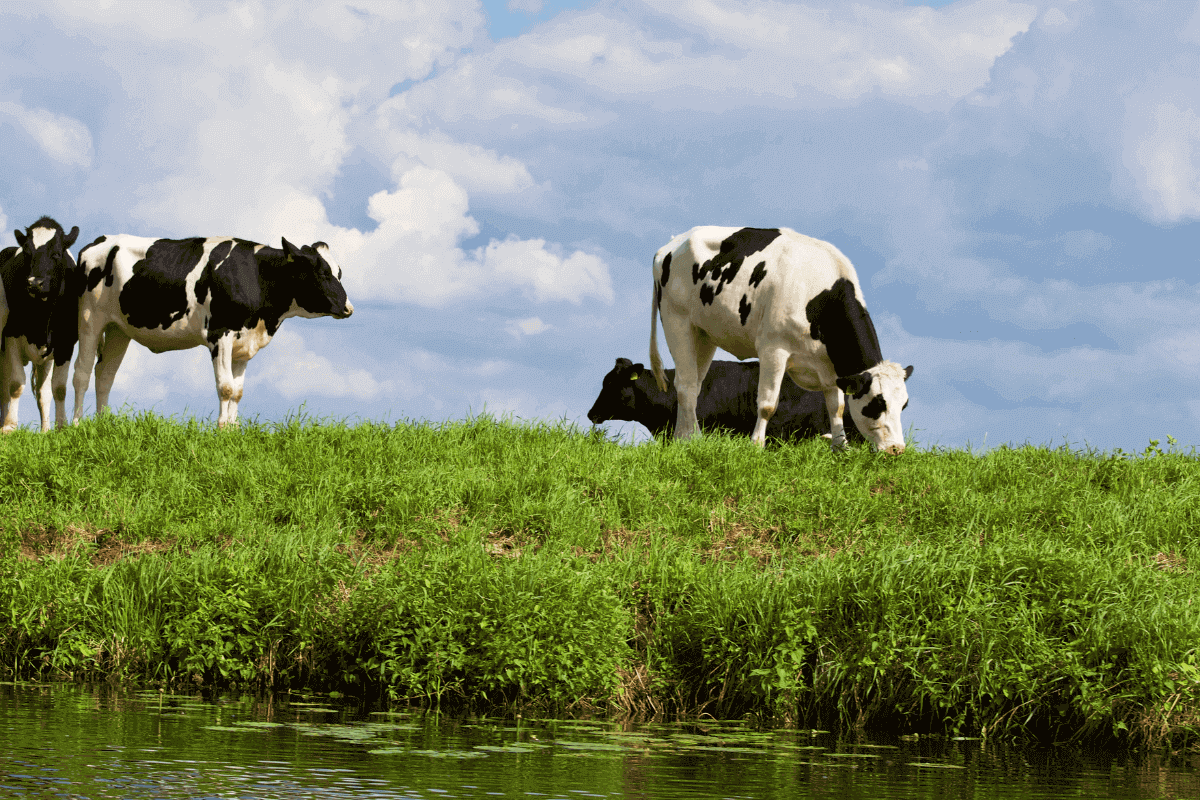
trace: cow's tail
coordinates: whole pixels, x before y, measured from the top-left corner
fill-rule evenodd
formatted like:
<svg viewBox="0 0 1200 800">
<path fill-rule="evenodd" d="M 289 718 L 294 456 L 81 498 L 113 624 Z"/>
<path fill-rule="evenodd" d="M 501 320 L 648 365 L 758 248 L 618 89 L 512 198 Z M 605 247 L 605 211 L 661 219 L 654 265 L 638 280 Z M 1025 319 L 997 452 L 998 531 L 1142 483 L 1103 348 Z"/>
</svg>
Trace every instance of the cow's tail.
<svg viewBox="0 0 1200 800">
<path fill-rule="evenodd" d="M 652 312 L 651 317 L 650 356 L 651 368 L 660 391 L 667 392 L 667 385 L 657 344 L 657 327 L 661 290 L 655 274 L 652 289 Z"/>
</svg>

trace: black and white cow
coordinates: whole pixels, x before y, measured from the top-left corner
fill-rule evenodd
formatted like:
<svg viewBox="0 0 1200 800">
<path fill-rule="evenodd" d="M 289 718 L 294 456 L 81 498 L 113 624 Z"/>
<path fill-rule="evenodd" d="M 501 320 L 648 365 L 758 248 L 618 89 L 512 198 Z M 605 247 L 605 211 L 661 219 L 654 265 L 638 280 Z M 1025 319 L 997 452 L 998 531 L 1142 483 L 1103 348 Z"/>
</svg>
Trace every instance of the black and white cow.
<svg viewBox="0 0 1200 800">
<path fill-rule="evenodd" d="M 660 390 L 648 369 L 625 358 L 617 358 L 615 367 L 604 377 L 601 393 L 588 413 L 588 418 L 594 425 L 609 420 L 637 421 L 655 435 L 674 432 L 677 420 L 677 396 L 673 383 L 675 370 L 666 370 L 667 390 Z M 759 362 L 713 361 L 702 383 L 696 410 L 698 422 L 705 429 L 720 428 L 745 436 L 751 435 L 758 419 L 756 395 L 759 378 Z M 832 436 L 822 392 L 802 390 L 789 380 L 782 383 L 778 405 L 767 426 L 766 437 L 788 440 Z M 865 441 L 846 410 L 843 416 L 843 424 L 848 440 L 858 442 Z"/>
<path fill-rule="evenodd" d="M 69 361 L 75 347 L 78 304 L 76 264 L 69 251 L 80 233 L 76 226 L 67 235 L 57 221 L 43 216 L 23 232 L 13 231 L 19 246 L 0 251 L 0 281 L 3 285 L 4 315 L 0 345 L 4 351 L 0 360 L 0 431 L 11 432 L 18 427 L 19 398 L 23 391 L 25 366 L 32 362 L 30 385 L 37 398 L 43 432 L 50 429 L 50 409 L 54 404 L 57 425 L 62 428 L 66 421 L 65 397 Z"/>
<path fill-rule="evenodd" d="M 73 381 L 75 392 L 74 423 L 83 416 L 83 402 L 95 358 L 97 414 L 106 407 L 115 375 L 131 339 L 156 352 L 206 346 L 211 354 L 220 404 L 218 428 L 236 422 L 247 362 L 270 341 L 284 319 L 294 316 L 348 318 L 354 310 L 340 281 L 341 270 L 323 241 L 297 248 L 284 238 L 280 249 L 230 237 L 194 238 L 175 240 L 116 235 L 100 237 L 80 252 L 80 265 L 84 281 L 79 309 L 79 352 Z"/>
<path fill-rule="evenodd" d="M 660 389 L 667 389 L 657 345 L 657 320 L 661 312 L 664 334 L 675 362 L 678 399 L 676 438 L 688 438 L 696 431 L 696 400 L 717 346 L 742 359 L 758 356 L 760 367 L 757 401 L 758 418 L 751 438 L 762 446 L 768 423 L 776 409 L 784 371 L 802 388 L 823 392 L 834 450 L 845 447 L 843 415 L 846 404 L 859 430 L 882 451 L 899 454 L 905 449 L 900 412 L 909 402 L 905 382 L 913 370 L 883 359 L 876 332 L 863 301 L 857 275 L 850 261 L 833 245 L 789 230 L 702 226 L 676 236 L 656 253 L 653 266 L 651 365 Z"/>
</svg>

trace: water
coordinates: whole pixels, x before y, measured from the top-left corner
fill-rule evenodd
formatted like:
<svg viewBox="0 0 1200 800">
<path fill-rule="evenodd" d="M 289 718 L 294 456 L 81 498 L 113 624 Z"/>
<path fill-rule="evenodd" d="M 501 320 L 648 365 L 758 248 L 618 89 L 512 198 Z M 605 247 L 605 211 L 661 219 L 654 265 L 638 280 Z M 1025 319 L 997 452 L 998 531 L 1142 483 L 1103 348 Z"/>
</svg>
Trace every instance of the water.
<svg viewBox="0 0 1200 800">
<path fill-rule="evenodd" d="M 33 686 L 0 685 L 0 798 L 388 798 L 421 799 L 506 797 L 535 798 L 872 798 L 1200 798 L 1200 755 L 1090 753 L 1074 748 L 1021 749 L 978 740 L 841 738 L 829 733 L 756 731 L 738 722 L 680 725 L 624 725 L 605 721 L 462 719 L 419 713 L 368 713 L 290 694 L 263 699 L 229 697 L 206 703 L 197 696 L 127 693 L 65 685 Z"/>
</svg>

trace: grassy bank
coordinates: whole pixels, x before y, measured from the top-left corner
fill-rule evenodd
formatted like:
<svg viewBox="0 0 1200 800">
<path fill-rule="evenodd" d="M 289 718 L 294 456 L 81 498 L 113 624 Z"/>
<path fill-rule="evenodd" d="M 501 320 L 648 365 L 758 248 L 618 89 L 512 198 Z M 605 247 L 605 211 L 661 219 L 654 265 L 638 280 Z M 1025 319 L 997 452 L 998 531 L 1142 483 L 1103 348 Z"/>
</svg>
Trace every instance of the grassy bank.
<svg viewBox="0 0 1200 800">
<path fill-rule="evenodd" d="M 1200 731 L 1200 548 L 1200 461 L 1153 447 L 1138 457 L 1041 448 L 921 452 L 886 458 L 861 447 L 835 457 L 821 440 L 762 452 L 745 440 L 712 436 L 684 444 L 625 446 L 569 428 L 478 419 L 467 423 L 347 426 L 299 421 L 227 431 L 145 415 L 109 417 L 48 435 L 19 432 L 0 441 L 0 671 L 10 676 L 317 688 L 449 704 L 600 708 L 735 716 L 749 712 L 801 725 L 841 723 L 976 733 L 1180 741 Z"/>
</svg>

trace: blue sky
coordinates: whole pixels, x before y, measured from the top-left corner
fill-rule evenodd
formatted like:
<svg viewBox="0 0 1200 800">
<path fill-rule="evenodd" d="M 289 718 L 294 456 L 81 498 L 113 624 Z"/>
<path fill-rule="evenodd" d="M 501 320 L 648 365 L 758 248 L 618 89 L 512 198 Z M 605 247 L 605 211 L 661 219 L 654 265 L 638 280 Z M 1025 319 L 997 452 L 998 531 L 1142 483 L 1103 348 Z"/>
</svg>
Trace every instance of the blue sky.
<svg viewBox="0 0 1200 800">
<path fill-rule="evenodd" d="M 269 243 L 328 241 L 341 261 L 356 314 L 348 320 L 291 320 L 249 366 L 241 416 L 280 419 L 295 409 L 347 419 L 451 419 L 482 411 L 581 422 L 617 356 L 648 362 L 650 260 L 671 236 L 698 224 L 785 226 L 833 242 L 854 261 L 887 358 L 915 366 L 905 420 L 923 445 L 1043 443 L 1138 450 L 1170 433 L 1185 446 L 1200 444 L 1200 13 L 1196 3 L 957 2 L 934 7 L 902 3 L 639 2 L 240 3 L 163 3 L 149 5 L 1 4 L 0 13 L 0 246 L 43 213 L 81 228 L 81 243 L 112 232 L 160 236 L 235 235 Z M 217 403 L 210 362 L 204 350 L 154 355 L 134 344 L 116 380 L 114 405 L 215 419 Z M 27 391 L 21 419 L 36 416 Z M 610 426 L 636 437 L 638 425 Z"/>
</svg>

